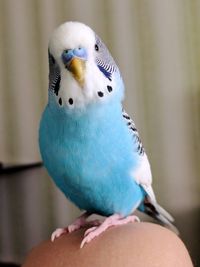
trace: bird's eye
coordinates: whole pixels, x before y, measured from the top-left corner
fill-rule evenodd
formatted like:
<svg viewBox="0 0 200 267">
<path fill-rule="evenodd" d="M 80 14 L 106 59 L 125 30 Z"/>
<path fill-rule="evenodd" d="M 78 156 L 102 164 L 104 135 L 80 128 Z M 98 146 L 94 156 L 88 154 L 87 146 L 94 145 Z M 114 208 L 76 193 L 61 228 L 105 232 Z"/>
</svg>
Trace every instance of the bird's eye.
<svg viewBox="0 0 200 267">
<path fill-rule="evenodd" d="M 68 53 L 70 49 L 66 49 L 65 51 L 64 49 L 64 53 L 68 54 L 66 53 Z"/>
<path fill-rule="evenodd" d="M 98 51 L 99 51 L 99 47 L 96 43 L 95 45 L 95 50 Z"/>
</svg>

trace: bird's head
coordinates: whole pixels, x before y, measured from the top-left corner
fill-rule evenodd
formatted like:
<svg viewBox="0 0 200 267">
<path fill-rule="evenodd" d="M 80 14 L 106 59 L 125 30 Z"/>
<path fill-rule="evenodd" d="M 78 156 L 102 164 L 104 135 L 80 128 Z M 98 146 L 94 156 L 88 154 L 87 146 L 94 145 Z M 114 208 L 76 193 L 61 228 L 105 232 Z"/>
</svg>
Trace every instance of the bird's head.
<svg viewBox="0 0 200 267">
<path fill-rule="evenodd" d="M 64 107 L 69 109 L 85 107 L 87 105 L 91 103 L 107 101 L 112 98 L 117 97 L 121 100 L 123 93 L 123 83 L 117 66 L 105 45 L 92 29 L 82 23 L 76 22 L 66 22 L 58 27 L 53 33 L 50 39 L 49 44 L 49 95 L 60 108 Z"/>
</svg>

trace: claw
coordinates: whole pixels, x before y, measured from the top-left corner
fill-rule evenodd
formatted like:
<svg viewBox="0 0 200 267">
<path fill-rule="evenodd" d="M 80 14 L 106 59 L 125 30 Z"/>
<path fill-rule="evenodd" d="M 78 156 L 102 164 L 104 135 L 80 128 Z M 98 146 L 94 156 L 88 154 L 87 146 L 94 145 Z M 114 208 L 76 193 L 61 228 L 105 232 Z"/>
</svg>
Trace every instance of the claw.
<svg viewBox="0 0 200 267">
<path fill-rule="evenodd" d="M 60 228 L 56 229 L 52 234 L 51 236 L 51 240 L 53 243 L 55 239 L 60 237 L 62 235 L 66 233 L 67 233 L 67 229 L 65 228 Z"/>
<path fill-rule="evenodd" d="M 80 248 L 83 248 L 84 245 L 88 243 L 92 240 L 97 236 L 100 235 L 94 231 L 90 232 L 87 236 L 85 236 L 81 243 Z"/>
</svg>

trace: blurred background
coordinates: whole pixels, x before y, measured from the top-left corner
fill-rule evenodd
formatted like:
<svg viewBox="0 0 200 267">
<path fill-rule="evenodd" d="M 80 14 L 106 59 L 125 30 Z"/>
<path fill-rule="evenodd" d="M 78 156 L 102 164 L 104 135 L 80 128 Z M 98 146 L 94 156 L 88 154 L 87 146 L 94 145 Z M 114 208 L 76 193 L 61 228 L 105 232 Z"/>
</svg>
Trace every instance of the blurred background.
<svg viewBox="0 0 200 267">
<path fill-rule="evenodd" d="M 100 1 L 94 0 L 0 0 L 0 162 L 14 164 L 26 164 L 40 161 L 38 145 L 38 127 L 41 114 L 47 102 L 48 72 L 48 59 L 47 55 L 48 39 L 51 33 L 59 24 L 70 20 L 84 22 L 94 29 L 107 45 L 119 66 L 126 86 L 126 97 L 124 105 L 127 111 L 133 118 L 137 126 L 151 163 L 154 181 L 154 189 L 159 202 L 174 215 L 182 237 L 195 263 L 200 265 L 199 249 L 200 245 L 200 133 L 200 1 L 176 0 L 104 0 Z M 1 172 L 0 179 L 0 261 L 22 262 L 28 250 L 41 241 L 49 237 L 54 228 L 70 223 L 80 212 L 64 198 L 51 181 L 43 167 L 23 171 Z"/>
</svg>

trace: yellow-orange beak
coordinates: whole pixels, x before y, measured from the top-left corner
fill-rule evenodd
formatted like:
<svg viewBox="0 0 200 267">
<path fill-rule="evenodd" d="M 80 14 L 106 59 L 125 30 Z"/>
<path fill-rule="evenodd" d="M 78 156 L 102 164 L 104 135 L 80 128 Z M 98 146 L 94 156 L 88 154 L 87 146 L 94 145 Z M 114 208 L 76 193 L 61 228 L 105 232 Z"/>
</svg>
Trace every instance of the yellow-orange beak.
<svg viewBox="0 0 200 267">
<path fill-rule="evenodd" d="M 68 67 L 68 69 L 73 75 L 76 80 L 83 89 L 85 78 L 85 61 L 79 58 L 74 57 L 71 61 Z"/>
</svg>

